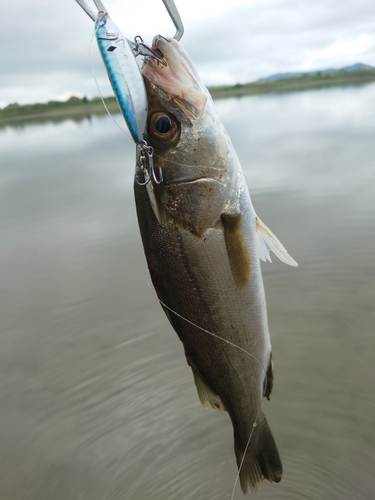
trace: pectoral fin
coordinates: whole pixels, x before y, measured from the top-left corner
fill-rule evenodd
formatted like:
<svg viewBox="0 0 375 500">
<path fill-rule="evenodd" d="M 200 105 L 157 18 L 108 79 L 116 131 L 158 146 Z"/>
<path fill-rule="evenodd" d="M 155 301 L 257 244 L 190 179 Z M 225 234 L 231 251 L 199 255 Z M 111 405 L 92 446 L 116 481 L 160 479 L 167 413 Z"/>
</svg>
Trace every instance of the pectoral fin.
<svg viewBox="0 0 375 500">
<path fill-rule="evenodd" d="M 274 252 L 275 255 L 283 262 L 291 266 L 298 266 L 297 262 L 290 256 L 285 248 L 278 239 L 266 225 L 257 217 L 256 220 L 256 237 L 258 253 L 261 260 L 266 261 L 272 262 L 270 255 L 270 251 Z"/>
<path fill-rule="evenodd" d="M 209 386 L 202 377 L 199 372 L 191 361 L 187 354 L 185 353 L 187 361 L 193 372 L 195 384 L 197 389 L 198 395 L 202 405 L 205 407 L 210 407 L 221 410 L 226 411 L 226 409 L 221 399 Z"/>
<path fill-rule="evenodd" d="M 221 217 L 224 230 L 224 237 L 232 275 L 235 283 L 239 289 L 243 289 L 248 282 L 250 276 L 251 264 L 250 254 L 247 241 L 243 229 L 242 217 L 241 214 L 232 215 L 224 214 Z"/>
</svg>

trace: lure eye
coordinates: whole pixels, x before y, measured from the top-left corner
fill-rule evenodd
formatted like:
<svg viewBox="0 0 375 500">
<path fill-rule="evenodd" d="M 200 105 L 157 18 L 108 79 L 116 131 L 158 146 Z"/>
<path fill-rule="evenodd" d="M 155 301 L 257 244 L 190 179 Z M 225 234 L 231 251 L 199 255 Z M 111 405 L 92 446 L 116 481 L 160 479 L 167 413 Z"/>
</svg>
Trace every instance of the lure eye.
<svg viewBox="0 0 375 500">
<path fill-rule="evenodd" d="M 148 126 L 148 133 L 152 142 L 157 143 L 154 145 L 163 145 L 167 146 L 174 145 L 179 138 L 180 134 L 180 126 L 175 117 L 165 112 L 155 112 L 150 116 Z"/>
</svg>

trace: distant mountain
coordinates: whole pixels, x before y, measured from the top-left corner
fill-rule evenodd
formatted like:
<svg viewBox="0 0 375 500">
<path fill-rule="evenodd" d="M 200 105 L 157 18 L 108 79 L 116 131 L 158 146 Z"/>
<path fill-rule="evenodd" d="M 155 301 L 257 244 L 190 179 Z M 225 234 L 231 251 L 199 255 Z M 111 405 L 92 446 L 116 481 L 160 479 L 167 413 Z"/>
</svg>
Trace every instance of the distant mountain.
<svg viewBox="0 0 375 500">
<path fill-rule="evenodd" d="M 261 82 L 272 81 L 295 78 L 299 78 L 305 75 L 313 76 L 318 74 L 337 73 L 341 71 L 350 72 L 367 70 L 371 70 L 375 69 L 375 68 L 369 65 L 361 63 L 356 63 L 356 64 L 338 69 L 331 68 L 322 70 L 316 70 L 308 72 L 298 72 L 280 73 L 272 75 L 268 77 L 257 80 L 257 82 Z"/>
</svg>

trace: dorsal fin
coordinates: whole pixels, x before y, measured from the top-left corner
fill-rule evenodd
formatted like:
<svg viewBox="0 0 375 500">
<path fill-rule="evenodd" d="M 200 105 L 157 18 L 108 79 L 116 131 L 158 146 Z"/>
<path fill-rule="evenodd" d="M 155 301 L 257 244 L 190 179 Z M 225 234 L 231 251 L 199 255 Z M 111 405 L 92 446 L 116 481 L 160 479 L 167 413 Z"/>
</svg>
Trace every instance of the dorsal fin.
<svg viewBox="0 0 375 500">
<path fill-rule="evenodd" d="M 272 354 L 271 352 L 270 356 L 266 375 L 264 381 L 264 397 L 266 397 L 269 401 L 273 386 L 273 378 L 274 380 L 273 369 Z"/>
</svg>

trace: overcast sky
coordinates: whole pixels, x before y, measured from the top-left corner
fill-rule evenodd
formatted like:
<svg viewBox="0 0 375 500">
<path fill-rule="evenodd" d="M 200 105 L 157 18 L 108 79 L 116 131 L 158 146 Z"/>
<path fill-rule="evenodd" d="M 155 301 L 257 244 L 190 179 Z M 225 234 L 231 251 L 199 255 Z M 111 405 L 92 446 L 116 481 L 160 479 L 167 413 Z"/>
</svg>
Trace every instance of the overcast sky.
<svg viewBox="0 0 375 500">
<path fill-rule="evenodd" d="M 245 83 L 274 73 L 340 67 L 360 62 L 375 66 L 375 0 L 175 0 L 185 25 L 185 34 L 181 41 L 195 63 L 205 85 Z M 95 97 L 98 93 L 90 65 L 89 49 L 94 24 L 74 0 L 16 0 L 7 2 L 0 32 L 0 107 L 13 102 L 23 103 L 66 98 L 72 95 Z M 149 44 L 156 33 L 172 37 L 174 30 L 161 0 L 103 0 L 113 20 L 129 39 L 140 34 Z M 111 93 L 94 41 L 92 47 L 92 58 L 102 93 L 107 96 Z M 91 5 L 95 11 L 92 0 L 86 0 Z"/>
</svg>

